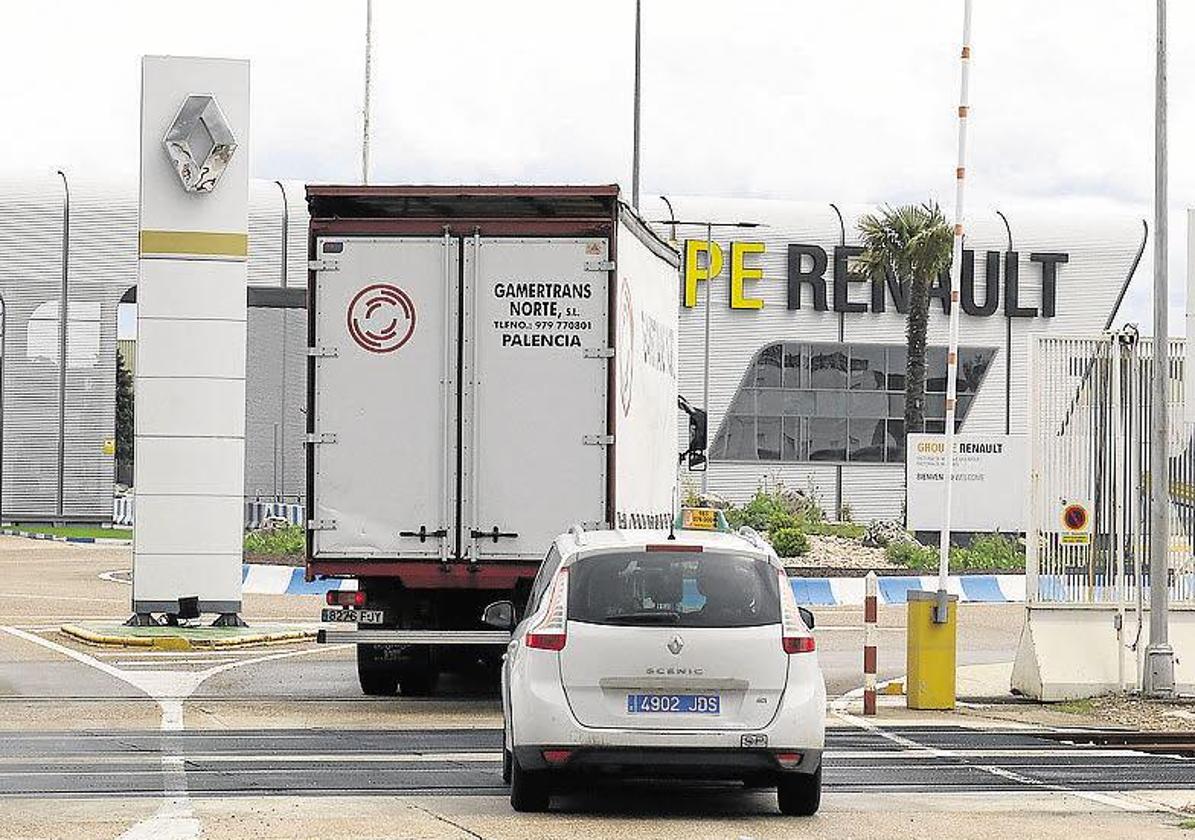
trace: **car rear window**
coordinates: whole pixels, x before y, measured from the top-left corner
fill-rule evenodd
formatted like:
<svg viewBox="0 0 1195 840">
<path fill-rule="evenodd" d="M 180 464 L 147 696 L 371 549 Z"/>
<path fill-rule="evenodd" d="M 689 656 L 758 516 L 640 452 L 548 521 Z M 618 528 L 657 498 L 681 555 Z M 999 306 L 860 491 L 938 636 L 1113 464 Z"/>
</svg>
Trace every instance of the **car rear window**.
<svg viewBox="0 0 1195 840">
<path fill-rule="evenodd" d="M 568 619 L 595 624 L 694 627 L 745 627 L 780 623 L 778 580 L 775 568 L 765 561 L 741 555 L 710 553 L 635 552 L 603 554 L 582 559 L 570 566 Z"/>
</svg>

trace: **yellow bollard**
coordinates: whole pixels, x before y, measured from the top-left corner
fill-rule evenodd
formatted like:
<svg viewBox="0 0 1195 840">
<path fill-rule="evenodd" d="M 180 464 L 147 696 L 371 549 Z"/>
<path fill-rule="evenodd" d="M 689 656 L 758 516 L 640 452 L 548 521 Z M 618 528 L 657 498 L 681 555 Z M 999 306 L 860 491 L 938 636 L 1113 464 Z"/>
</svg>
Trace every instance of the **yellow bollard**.
<svg viewBox="0 0 1195 840">
<path fill-rule="evenodd" d="M 910 590 L 908 594 L 907 631 L 907 707 L 911 709 L 938 710 L 955 708 L 957 631 L 957 595 L 948 595 L 948 611 L 946 624 L 934 623 L 934 609 L 938 596 L 936 592 Z"/>
</svg>

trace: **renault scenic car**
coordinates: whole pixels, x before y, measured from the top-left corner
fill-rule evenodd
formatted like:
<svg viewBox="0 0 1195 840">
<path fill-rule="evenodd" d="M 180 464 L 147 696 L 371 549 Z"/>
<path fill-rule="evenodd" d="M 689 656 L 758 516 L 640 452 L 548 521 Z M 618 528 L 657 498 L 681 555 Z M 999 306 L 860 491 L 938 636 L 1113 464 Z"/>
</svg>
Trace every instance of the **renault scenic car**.
<svg viewBox="0 0 1195 840">
<path fill-rule="evenodd" d="M 797 604 L 785 572 L 771 547 L 754 533 L 736 534 L 712 531 L 574 530 L 557 538 L 540 568 L 521 620 L 514 626 L 501 678 L 504 713 L 504 776 L 509 783 L 512 808 L 521 811 L 547 810 L 554 788 L 588 775 L 601 774 L 627 778 L 690 778 L 739 780 L 753 786 L 776 786 L 782 813 L 809 815 L 819 808 L 826 691 L 811 632 L 812 616 Z M 514 606 L 500 601 L 486 609 L 486 622 L 498 626 L 514 624 Z"/>
</svg>

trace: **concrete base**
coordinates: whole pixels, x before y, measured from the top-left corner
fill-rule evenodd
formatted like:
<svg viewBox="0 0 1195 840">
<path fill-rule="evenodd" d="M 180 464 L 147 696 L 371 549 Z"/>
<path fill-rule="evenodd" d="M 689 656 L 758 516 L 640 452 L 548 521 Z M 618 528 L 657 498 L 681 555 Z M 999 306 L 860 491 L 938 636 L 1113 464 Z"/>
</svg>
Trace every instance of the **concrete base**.
<svg viewBox="0 0 1195 840">
<path fill-rule="evenodd" d="M 1044 701 L 1060 701 L 1089 697 L 1120 690 L 1120 654 L 1116 628 L 1117 609 L 1114 605 L 1026 604 L 1026 617 L 1012 673 L 1012 690 L 1029 698 Z M 1169 641 L 1175 652 L 1175 681 L 1178 693 L 1195 693 L 1195 604 L 1170 609 Z M 1149 610 L 1143 612 L 1141 632 L 1138 637 L 1136 612 L 1130 609 L 1125 612 L 1123 639 L 1123 686 L 1130 691 L 1138 686 L 1138 652 L 1132 648 L 1134 641 L 1142 652 L 1149 641 Z"/>
</svg>

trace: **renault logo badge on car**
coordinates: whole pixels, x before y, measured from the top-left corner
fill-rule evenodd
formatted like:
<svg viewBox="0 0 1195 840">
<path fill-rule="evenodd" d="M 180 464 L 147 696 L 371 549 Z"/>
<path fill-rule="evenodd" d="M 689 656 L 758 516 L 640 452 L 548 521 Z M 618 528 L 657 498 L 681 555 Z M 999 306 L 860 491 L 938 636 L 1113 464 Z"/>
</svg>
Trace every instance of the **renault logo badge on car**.
<svg viewBox="0 0 1195 840">
<path fill-rule="evenodd" d="M 679 655 L 684 647 L 684 640 L 678 635 L 674 635 L 668 643 L 666 648 L 674 655 Z"/>
</svg>

